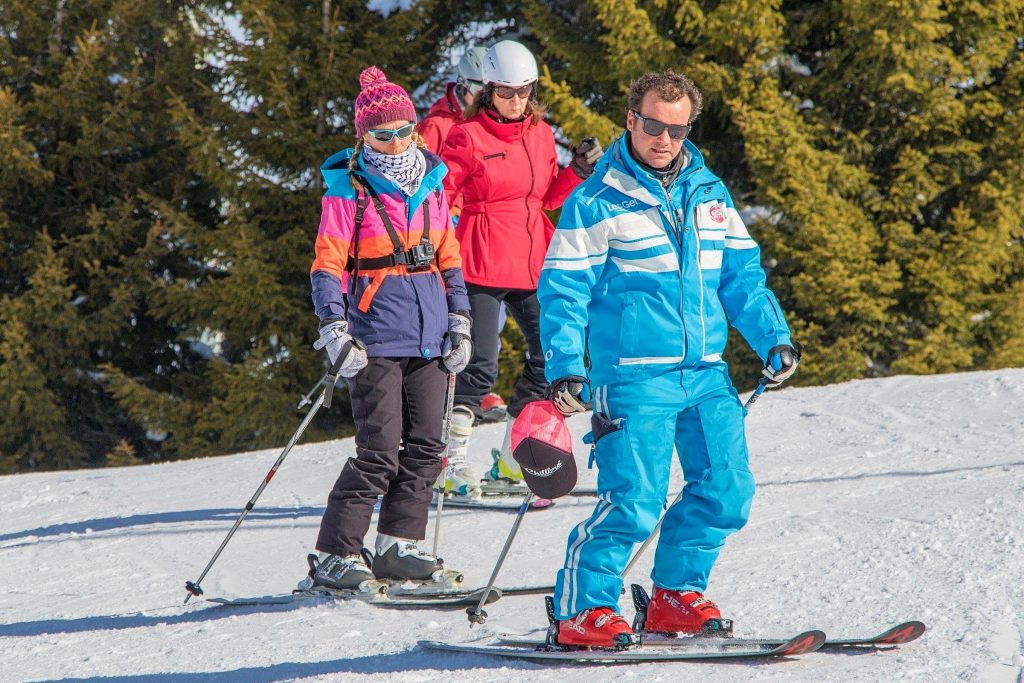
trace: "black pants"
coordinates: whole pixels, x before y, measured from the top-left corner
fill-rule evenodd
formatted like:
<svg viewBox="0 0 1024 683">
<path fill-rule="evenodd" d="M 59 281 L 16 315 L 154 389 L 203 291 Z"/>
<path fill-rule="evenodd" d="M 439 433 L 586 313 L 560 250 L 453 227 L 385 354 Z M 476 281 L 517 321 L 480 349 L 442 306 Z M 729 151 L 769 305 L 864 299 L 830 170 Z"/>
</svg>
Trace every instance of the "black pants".
<svg viewBox="0 0 1024 683">
<path fill-rule="evenodd" d="M 474 352 L 469 364 L 457 377 L 455 404 L 470 408 L 479 416 L 481 399 L 493 388 L 498 376 L 499 328 L 500 304 L 504 302 L 506 309 L 516 322 L 526 339 L 528 350 L 523 369 L 515 385 L 508 411 L 511 416 L 516 417 L 527 403 L 544 398 L 547 386 L 544 374 L 544 360 L 539 331 L 540 309 L 536 291 L 499 289 L 466 284 L 473 316 L 472 337 Z"/>
<path fill-rule="evenodd" d="M 448 374 L 439 359 L 371 357 L 367 366 L 348 382 L 356 429 L 356 457 L 347 460 L 329 496 L 316 546 L 319 551 L 341 555 L 359 553 L 369 527 L 374 506 L 379 495 L 383 496 L 377 527 L 379 533 L 417 540 L 424 538 L 433 485 L 441 470 L 442 430 Z"/>
</svg>

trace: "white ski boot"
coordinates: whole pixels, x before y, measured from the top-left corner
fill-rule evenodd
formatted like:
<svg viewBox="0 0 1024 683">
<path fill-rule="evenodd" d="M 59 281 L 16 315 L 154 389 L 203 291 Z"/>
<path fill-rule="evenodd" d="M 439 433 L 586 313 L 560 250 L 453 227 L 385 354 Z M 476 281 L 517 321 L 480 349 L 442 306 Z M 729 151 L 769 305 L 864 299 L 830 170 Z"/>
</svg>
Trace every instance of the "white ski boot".
<svg viewBox="0 0 1024 683">
<path fill-rule="evenodd" d="M 478 497 L 480 493 L 480 481 L 469 465 L 466 458 L 469 440 L 472 434 L 475 417 L 471 410 L 463 406 L 455 406 L 452 412 L 449 439 L 447 451 L 448 468 L 445 480 L 445 491 L 448 495 L 464 497 Z"/>
<path fill-rule="evenodd" d="M 506 420 L 506 429 L 502 444 L 500 449 L 492 449 L 491 453 L 493 461 L 493 465 L 481 483 L 481 490 L 484 495 L 522 495 L 527 490 L 524 481 L 521 469 L 511 453 L 511 436 L 514 419 L 509 416 Z"/>
</svg>

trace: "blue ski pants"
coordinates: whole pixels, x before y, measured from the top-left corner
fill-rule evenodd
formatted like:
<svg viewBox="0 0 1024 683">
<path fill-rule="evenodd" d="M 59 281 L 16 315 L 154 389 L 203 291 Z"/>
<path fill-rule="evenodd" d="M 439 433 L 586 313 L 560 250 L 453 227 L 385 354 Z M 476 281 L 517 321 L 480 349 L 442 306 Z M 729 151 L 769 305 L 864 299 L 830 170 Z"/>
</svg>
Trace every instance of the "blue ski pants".
<svg viewBox="0 0 1024 683">
<path fill-rule="evenodd" d="M 595 432 L 594 457 L 597 463 L 599 500 L 591 516 L 569 532 L 564 567 L 558 572 L 555 589 L 556 617 L 563 621 L 588 608 L 606 606 L 616 608 L 623 584 L 622 573 L 636 545 L 649 537 L 665 508 L 674 446 L 686 479 L 682 498 L 666 511 L 655 553 L 652 579 L 655 586 L 669 589 L 705 591 L 713 565 L 727 537 L 746 524 L 756 486 L 749 468 L 744 425 L 745 412 L 723 364 L 667 372 L 647 380 L 593 388 L 595 424 L 604 416 L 613 421 L 611 431 Z"/>
</svg>

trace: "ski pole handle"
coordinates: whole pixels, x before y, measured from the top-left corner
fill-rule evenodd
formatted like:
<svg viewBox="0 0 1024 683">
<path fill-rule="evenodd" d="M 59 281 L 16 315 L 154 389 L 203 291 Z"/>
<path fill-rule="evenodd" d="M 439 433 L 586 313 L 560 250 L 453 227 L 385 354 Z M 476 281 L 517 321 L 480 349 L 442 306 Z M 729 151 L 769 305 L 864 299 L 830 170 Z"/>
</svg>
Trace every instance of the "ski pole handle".
<svg viewBox="0 0 1024 683">
<path fill-rule="evenodd" d="M 331 405 L 333 393 L 343 363 L 355 342 L 355 339 L 350 339 L 343 344 L 341 350 L 326 376 L 326 385 L 322 395 L 324 407 L 329 409 Z"/>
</svg>

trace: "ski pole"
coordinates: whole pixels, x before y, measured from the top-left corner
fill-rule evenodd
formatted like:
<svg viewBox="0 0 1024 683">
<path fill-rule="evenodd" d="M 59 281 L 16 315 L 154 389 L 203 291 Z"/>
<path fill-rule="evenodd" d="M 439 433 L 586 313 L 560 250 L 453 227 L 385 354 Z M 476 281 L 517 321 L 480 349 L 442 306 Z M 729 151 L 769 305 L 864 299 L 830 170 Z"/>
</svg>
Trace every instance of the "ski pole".
<svg viewBox="0 0 1024 683">
<path fill-rule="evenodd" d="M 526 495 L 519 509 L 515 520 L 487 584 L 476 607 L 470 607 L 466 610 L 470 624 L 483 624 L 487 618 L 487 613 L 482 609 L 488 598 L 493 588 L 500 569 L 505 559 L 523 518 L 535 496 L 531 490 Z"/>
<path fill-rule="evenodd" d="M 449 371 L 444 418 L 442 429 L 442 439 L 445 449 L 442 459 L 442 470 L 438 478 L 439 485 L 435 516 L 435 524 L 432 554 L 436 557 L 438 552 L 441 526 L 441 516 L 443 508 L 448 476 L 448 446 L 450 438 L 450 433 L 454 400 L 456 377 L 455 373 Z"/>
<path fill-rule="evenodd" d="M 633 556 L 622 573 L 622 576 L 626 576 L 653 541 L 658 534 L 664 520 L 665 514 L 663 514 L 656 525 L 652 532 Z M 758 385 L 744 404 L 743 406 L 744 410 L 748 409 L 766 389 L 768 378 L 762 377 L 759 381 Z M 673 506 L 681 500 L 683 496 L 683 491 L 681 490 L 669 508 Z"/>
<path fill-rule="evenodd" d="M 767 388 L 768 378 L 762 376 L 759 381 L 757 386 L 743 406 L 744 410 L 749 409 Z"/>
<path fill-rule="evenodd" d="M 329 408 L 331 400 L 331 394 L 341 366 L 350 349 L 352 342 L 346 342 L 333 365 L 326 376 L 328 383 L 299 426 L 276 461 L 266 475 L 261 483 L 240 514 L 214 554 L 196 581 L 186 581 L 185 586 L 188 592 L 184 602 L 188 602 L 192 596 L 198 596 L 203 594 L 200 584 L 220 555 L 246 516 L 253 508 L 256 502 L 291 450 L 313 419 L 320 408 L 324 406 Z"/>
<path fill-rule="evenodd" d="M 326 374 L 319 379 L 319 380 L 310 391 L 305 394 L 299 401 L 295 409 L 297 411 L 302 410 L 305 406 L 310 405 L 312 401 L 312 397 L 328 378 Z"/>
</svg>

